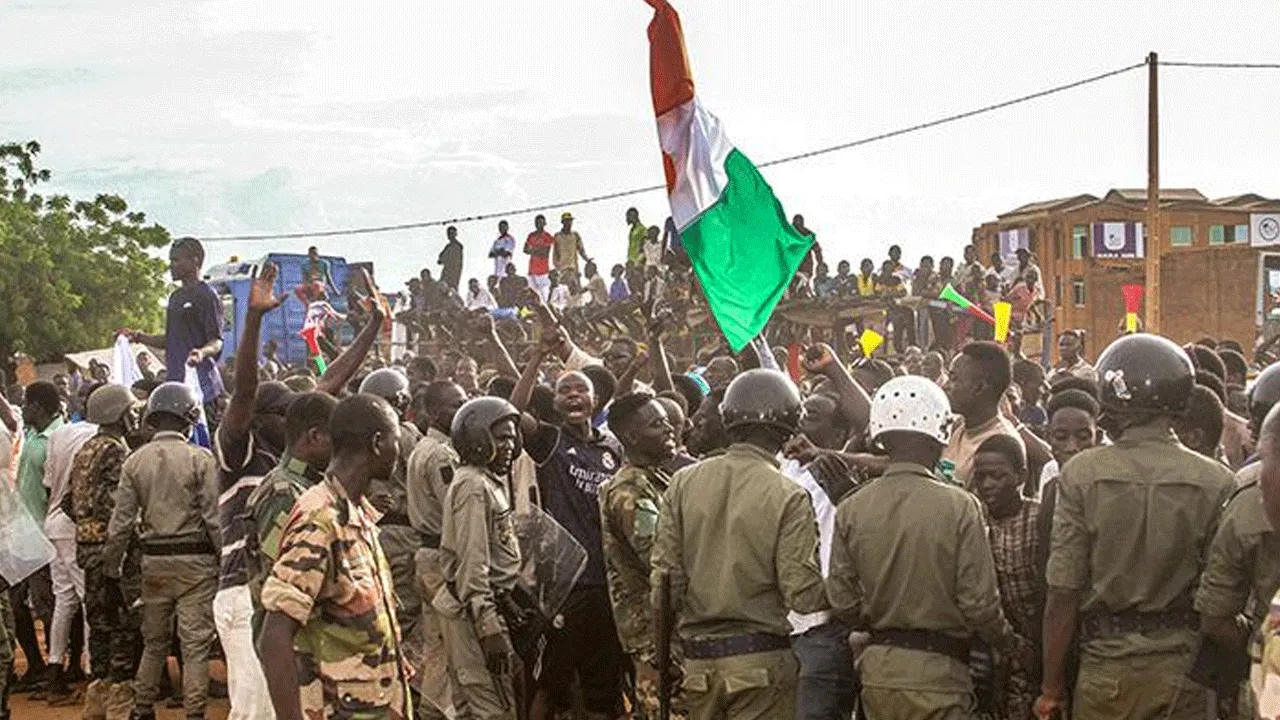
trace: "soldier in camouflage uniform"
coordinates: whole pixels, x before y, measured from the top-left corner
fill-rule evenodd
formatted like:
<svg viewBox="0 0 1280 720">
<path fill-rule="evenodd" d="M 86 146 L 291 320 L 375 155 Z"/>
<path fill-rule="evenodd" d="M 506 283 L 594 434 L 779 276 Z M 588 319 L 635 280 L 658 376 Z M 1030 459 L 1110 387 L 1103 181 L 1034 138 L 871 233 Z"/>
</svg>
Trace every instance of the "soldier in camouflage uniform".
<svg viewBox="0 0 1280 720">
<path fill-rule="evenodd" d="M 76 522 L 77 563 L 85 572 L 85 612 L 90 631 L 88 641 L 93 682 L 86 689 L 84 719 L 111 717 L 115 720 L 132 702 L 132 681 L 137 669 L 137 659 L 141 649 L 140 612 L 133 606 L 140 593 L 140 568 L 136 566 L 137 554 L 133 553 L 134 567 L 123 574 L 120 581 L 109 578 L 104 571 L 102 549 L 115 503 L 114 496 L 129 449 L 123 438 L 135 429 L 134 409 L 136 402 L 130 389 L 121 385 L 109 385 L 98 389 L 88 399 L 86 414 L 88 422 L 98 425 L 98 433 L 80 448 L 73 460 L 69 481 L 69 491 L 64 497 L 64 511 Z M 106 710 L 109 698 L 112 712 Z"/>
<path fill-rule="evenodd" d="M 397 461 L 387 476 L 375 479 L 369 493 L 371 503 L 383 514 L 379 524 L 379 539 L 390 565 L 401 619 L 401 634 L 409 642 L 417 642 L 422 600 L 416 584 L 415 555 L 421 544 L 420 536 L 411 526 L 408 515 L 406 474 L 409 457 L 422 436 L 417 427 L 402 420 L 411 403 L 410 387 L 407 379 L 398 369 L 384 368 L 370 373 L 361 383 L 359 392 L 380 397 L 391 405 L 401 420 Z"/>
<path fill-rule="evenodd" d="M 215 635 L 212 605 L 217 586 L 219 567 L 216 540 L 220 533 L 217 511 L 216 462 L 211 452 L 188 443 L 188 436 L 201 407 L 192 390 L 181 383 L 166 382 L 150 395 L 145 422 L 157 432 L 150 442 L 125 459 L 101 558 L 106 576 L 118 577 L 136 526 L 142 553 L 142 632 L 145 647 L 137 675 L 137 696 L 133 717 L 137 720 L 153 719 L 161 675 L 170 649 L 175 618 L 184 660 L 183 693 L 187 718 L 204 718 L 207 703 L 209 654 Z"/>
<path fill-rule="evenodd" d="M 300 495 L 281 538 L 279 558 L 262 588 L 261 601 L 266 613 L 258 643 L 277 720 L 402 720 L 413 717 L 406 666 L 401 655 L 399 628 L 389 566 L 378 539 L 377 512 L 366 497 L 372 479 L 388 475 L 399 456 L 397 415 L 383 399 L 363 394 L 345 399 L 335 406 L 329 428 L 334 454 L 324 480 Z"/>
<path fill-rule="evenodd" d="M 599 495 L 603 549 L 612 609 L 622 646 L 630 656 L 635 671 L 633 716 L 640 718 L 656 717 L 658 708 L 658 683 L 652 611 L 650 605 L 650 552 L 655 534 L 662 497 L 671 479 L 662 466 L 674 457 L 676 448 L 675 432 L 662 405 L 650 393 L 634 393 L 616 399 L 610 407 L 609 428 L 621 442 L 625 451 L 626 462 L 613 477 L 601 486 Z"/>
<path fill-rule="evenodd" d="M 16 642 L 15 620 L 11 602 L 8 592 L 8 583 L 0 579 L 0 720 L 9 720 L 10 716 L 9 700 L 10 686 L 10 681 L 14 671 L 14 649 Z"/>
<path fill-rule="evenodd" d="M 285 415 L 285 436 L 286 448 L 277 466 L 266 475 L 246 500 L 244 512 L 248 525 L 246 538 L 248 585 L 254 610 L 252 622 L 254 638 L 260 633 L 263 614 L 261 591 L 279 555 L 281 538 L 297 499 L 306 491 L 320 482 L 331 459 L 332 447 L 328 426 L 336 400 L 330 395 L 318 391 L 299 395 L 291 401 Z"/>
<path fill-rule="evenodd" d="M 416 577 L 422 603 L 419 637 L 413 648 L 418 667 L 422 698 L 417 707 L 422 718 L 453 718 L 458 712 L 455 702 L 456 679 L 448 665 L 439 618 L 430 601 L 443 584 L 439 555 L 444 499 L 458 461 L 448 434 L 457 411 L 467 400 L 466 392 L 454 382 L 436 381 L 424 386 L 418 397 L 417 421 L 426 434 L 409 457 L 407 479 L 407 506 L 410 523 L 420 537 L 421 546 L 415 555 Z"/>
</svg>

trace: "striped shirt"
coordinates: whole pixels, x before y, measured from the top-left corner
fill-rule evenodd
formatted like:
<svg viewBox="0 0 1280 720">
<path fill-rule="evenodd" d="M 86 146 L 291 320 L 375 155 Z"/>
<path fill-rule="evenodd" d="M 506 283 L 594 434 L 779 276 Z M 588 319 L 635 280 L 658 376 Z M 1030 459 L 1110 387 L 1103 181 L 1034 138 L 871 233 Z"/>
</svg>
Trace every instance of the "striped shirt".
<svg viewBox="0 0 1280 720">
<path fill-rule="evenodd" d="M 244 516 L 247 499 L 265 475 L 277 465 L 278 459 L 264 449 L 261 442 L 251 433 L 239 438 L 227 438 L 224 426 L 219 426 L 214 439 L 214 452 L 218 466 L 218 513 L 221 535 L 219 590 L 246 585 L 248 581 L 248 572 L 245 542 L 248 525 Z"/>
</svg>

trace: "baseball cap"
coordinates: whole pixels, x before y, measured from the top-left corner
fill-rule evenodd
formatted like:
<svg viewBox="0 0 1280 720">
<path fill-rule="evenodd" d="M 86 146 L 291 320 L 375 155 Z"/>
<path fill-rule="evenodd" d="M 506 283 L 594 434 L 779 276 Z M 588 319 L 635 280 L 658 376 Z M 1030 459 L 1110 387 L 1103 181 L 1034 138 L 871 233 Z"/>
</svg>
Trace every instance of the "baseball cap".
<svg viewBox="0 0 1280 720">
<path fill-rule="evenodd" d="M 572 220 L 573 216 L 571 212 L 564 212 L 561 216 L 561 220 Z"/>
</svg>

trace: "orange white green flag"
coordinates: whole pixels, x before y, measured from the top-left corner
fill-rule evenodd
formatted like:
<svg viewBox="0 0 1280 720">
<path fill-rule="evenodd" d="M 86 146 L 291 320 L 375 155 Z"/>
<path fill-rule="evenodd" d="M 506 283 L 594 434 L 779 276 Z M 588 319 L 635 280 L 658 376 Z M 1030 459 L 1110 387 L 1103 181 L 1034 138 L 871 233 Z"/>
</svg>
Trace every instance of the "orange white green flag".
<svg viewBox="0 0 1280 720">
<path fill-rule="evenodd" d="M 728 139 L 718 118 L 703 107 L 696 95 L 679 16 L 667 0 L 645 0 L 656 11 L 649 27 L 651 88 L 672 216 L 712 312 L 734 352 L 739 351 L 762 331 L 812 245 L 812 240 L 796 231 L 787 220 L 780 202 L 755 166 Z"/>
</svg>

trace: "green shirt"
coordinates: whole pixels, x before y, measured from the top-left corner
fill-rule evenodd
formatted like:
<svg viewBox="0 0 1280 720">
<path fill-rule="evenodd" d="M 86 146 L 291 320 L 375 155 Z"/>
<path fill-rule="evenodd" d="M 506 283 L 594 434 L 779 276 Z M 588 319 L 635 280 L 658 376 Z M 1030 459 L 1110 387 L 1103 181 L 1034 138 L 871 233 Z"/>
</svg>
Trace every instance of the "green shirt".
<svg viewBox="0 0 1280 720">
<path fill-rule="evenodd" d="M 652 551 L 651 604 L 657 606 L 660 573 L 669 573 L 672 605 L 680 637 L 686 640 L 730 637 L 760 632 L 787 637 L 793 630 L 787 618 L 788 609 L 803 614 L 829 609 L 818 560 L 819 539 L 816 517 L 807 492 L 779 472 L 777 458 L 749 444 L 734 444 L 723 454 L 677 472 L 663 497 Z"/>
<path fill-rule="evenodd" d="M 17 477 L 17 487 L 26 508 L 41 528 L 48 511 L 49 491 L 44 485 L 44 471 L 50 435 L 63 426 L 64 421 L 59 417 L 53 419 L 43 430 L 27 429 L 19 461 Z"/>
<path fill-rule="evenodd" d="M 644 248 L 644 244 L 647 234 L 647 230 L 643 223 L 638 221 L 630 226 L 627 256 L 628 263 L 637 266 L 643 267 L 645 263 Z"/>
</svg>

